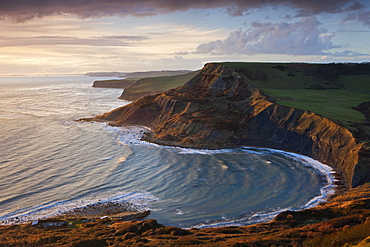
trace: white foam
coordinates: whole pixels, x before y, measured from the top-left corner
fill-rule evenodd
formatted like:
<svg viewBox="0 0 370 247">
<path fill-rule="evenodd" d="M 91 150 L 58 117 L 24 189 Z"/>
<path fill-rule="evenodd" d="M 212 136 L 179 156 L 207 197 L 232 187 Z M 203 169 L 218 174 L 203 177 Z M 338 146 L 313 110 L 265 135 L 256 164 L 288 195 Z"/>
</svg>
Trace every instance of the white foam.
<svg viewBox="0 0 370 247">
<path fill-rule="evenodd" d="M 195 228 L 201 229 L 204 228 L 215 228 L 231 226 L 243 226 L 253 224 L 270 221 L 274 218 L 280 213 L 284 212 L 288 210 L 291 210 L 291 208 L 279 208 L 274 210 L 270 211 L 261 212 L 248 214 L 240 218 L 236 219 L 228 219 L 224 216 L 220 216 L 222 220 L 209 223 L 203 223 L 192 226 L 186 229 Z"/>
<path fill-rule="evenodd" d="M 176 214 L 178 215 L 182 215 L 185 213 L 180 209 L 176 209 Z"/>
<path fill-rule="evenodd" d="M 122 145 L 148 145 L 148 142 L 146 142 L 142 140 L 144 137 L 146 133 L 150 132 L 150 129 L 144 126 L 132 126 L 118 127 L 114 127 L 106 125 L 107 129 L 118 133 L 119 135 L 117 139 L 117 142 Z"/>
<path fill-rule="evenodd" d="M 134 145 L 157 146 L 171 150 L 179 154 L 188 155 L 196 154 L 203 155 L 208 155 L 238 152 L 242 152 L 259 155 L 268 155 L 273 153 L 277 153 L 294 160 L 298 162 L 299 164 L 311 167 L 316 170 L 318 174 L 324 175 L 326 179 L 326 183 L 324 187 L 320 189 L 320 195 L 316 196 L 300 207 L 294 209 L 290 208 L 274 210 L 274 211 L 255 214 L 246 218 L 225 222 L 221 222 L 209 224 L 201 224 L 195 227 L 201 228 L 204 227 L 219 227 L 227 225 L 239 225 L 243 221 L 242 225 L 261 222 L 265 222 L 272 219 L 281 212 L 288 210 L 300 210 L 316 206 L 321 203 L 326 201 L 329 196 L 335 193 L 335 187 L 334 182 L 336 181 L 332 174 L 336 172 L 330 167 L 318 161 L 303 155 L 288 152 L 280 150 L 265 148 L 248 147 L 217 149 L 207 149 L 185 148 L 169 146 L 165 146 L 151 143 L 142 140 L 146 132 L 150 131 L 149 128 L 141 126 L 131 126 L 129 127 L 109 127 L 112 128 L 117 128 L 120 132 L 119 143 L 126 145 Z M 267 160 L 264 162 L 271 165 L 271 161 Z M 222 168 L 228 169 L 227 166 Z"/>
<path fill-rule="evenodd" d="M 321 194 L 313 198 L 309 201 L 300 209 L 304 209 L 316 206 L 321 203 L 326 201 L 329 196 L 335 194 L 335 186 L 334 182 L 336 181 L 333 176 L 335 172 L 332 168 L 327 165 L 320 162 L 311 158 L 300 154 L 292 153 L 287 152 L 279 150 L 263 148 L 252 148 L 255 149 L 260 150 L 264 153 L 270 153 L 272 152 L 281 154 L 298 162 L 299 164 L 311 167 L 317 171 L 320 174 L 324 175 L 326 179 L 326 185 L 319 190 Z M 245 150 L 249 150 L 250 148 L 244 147 Z"/>
<path fill-rule="evenodd" d="M 193 226 L 190 228 L 206 228 L 215 227 L 236 226 L 240 226 L 259 223 L 262 222 L 267 222 L 275 218 L 278 214 L 288 210 L 297 211 L 317 206 L 319 204 L 326 201 L 329 196 L 335 194 L 335 187 L 334 182 L 336 181 L 332 174 L 336 172 L 330 167 L 318 161 L 303 155 L 293 153 L 289 153 L 284 151 L 272 149 L 262 148 L 253 148 L 243 147 L 242 149 L 249 152 L 261 155 L 262 154 L 278 153 L 297 161 L 298 162 L 303 165 L 309 166 L 315 169 L 319 173 L 324 175 L 326 179 L 326 185 L 320 189 L 320 195 L 316 196 L 300 207 L 296 208 L 290 208 L 278 209 L 266 212 L 261 212 L 257 213 L 233 220 L 229 220 L 211 223 L 204 223 Z"/>
<path fill-rule="evenodd" d="M 154 201 L 160 200 L 150 193 L 143 191 L 137 191 L 135 192 L 125 193 L 113 195 L 106 197 L 98 198 L 100 197 L 78 199 L 67 201 L 52 202 L 48 204 L 40 205 L 35 207 L 23 209 L 17 213 L 11 213 L 4 215 L 0 216 L 0 225 L 7 225 L 23 223 L 55 217 L 64 213 L 68 212 L 72 210 L 89 206 L 96 204 L 106 203 L 110 202 L 121 203 L 127 202 L 132 204 L 134 210 L 140 211 L 151 210 L 150 203 Z"/>
</svg>

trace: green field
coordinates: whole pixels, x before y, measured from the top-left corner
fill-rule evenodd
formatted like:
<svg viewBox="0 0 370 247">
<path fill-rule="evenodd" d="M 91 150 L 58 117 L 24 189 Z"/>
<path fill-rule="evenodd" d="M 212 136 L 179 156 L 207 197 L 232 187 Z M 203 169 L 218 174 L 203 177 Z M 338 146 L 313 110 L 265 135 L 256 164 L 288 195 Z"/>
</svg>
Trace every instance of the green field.
<svg viewBox="0 0 370 247">
<path fill-rule="evenodd" d="M 356 106 L 365 101 L 369 101 L 369 93 L 358 92 L 342 89 L 318 90 L 311 90 L 299 89 L 287 90 L 266 89 L 262 90 L 268 95 L 273 97 L 274 101 L 279 104 L 300 109 L 311 111 L 341 123 L 346 126 L 353 122 L 361 123 L 365 119 L 364 115 L 357 111 L 352 109 L 352 107 Z"/>
<path fill-rule="evenodd" d="M 352 108 L 363 102 L 370 101 L 370 64 L 322 64 L 282 63 L 222 63 L 225 65 L 230 66 L 245 75 L 251 84 L 255 87 L 260 89 L 275 102 L 279 104 L 300 109 L 314 112 L 350 127 L 351 122 L 362 123 L 365 119 L 364 115 Z"/>
<path fill-rule="evenodd" d="M 186 74 L 173 76 L 165 76 L 157 77 L 143 78 L 139 80 L 133 85 L 125 90 L 128 93 L 139 93 L 150 92 L 165 91 L 181 86 L 195 76 L 198 72 L 198 71 L 194 72 L 191 72 Z"/>
<path fill-rule="evenodd" d="M 231 67 L 245 76 L 249 83 L 255 87 L 260 89 L 273 101 L 279 104 L 300 109 L 314 112 L 350 127 L 351 122 L 363 123 L 365 116 L 352 108 L 362 103 L 370 100 L 370 63 L 354 64 L 318 64 L 296 63 L 256 63 L 234 62 L 226 62 L 224 63 L 214 63 Z M 126 80 L 131 83 L 135 80 L 134 84 L 126 88 L 121 98 L 131 98 L 133 100 L 145 95 L 162 92 L 181 86 L 195 76 L 200 71 L 196 71 L 185 74 L 172 76 L 166 76 L 143 78 L 134 78 L 119 80 L 123 82 Z"/>
</svg>

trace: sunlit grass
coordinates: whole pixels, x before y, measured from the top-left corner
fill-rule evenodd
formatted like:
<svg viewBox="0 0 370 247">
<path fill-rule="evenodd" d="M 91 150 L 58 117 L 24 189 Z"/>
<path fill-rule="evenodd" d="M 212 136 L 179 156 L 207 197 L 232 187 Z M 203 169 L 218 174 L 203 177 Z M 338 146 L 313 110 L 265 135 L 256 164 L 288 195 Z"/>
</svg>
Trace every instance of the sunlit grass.
<svg viewBox="0 0 370 247">
<path fill-rule="evenodd" d="M 192 72 L 187 74 L 172 76 L 165 76 L 157 77 L 143 78 L 139 80 L 132 86 L 126 89 L 127 94 L 128 93 L 138 93 L 149 92 L 164 91 L 181 86 L 195 76 L 197 72 Z"/>
<path fill-rule="evenodd" d="M 273 97 L 275 99 L 276 103 L 287 106 L 310 111 L 317 113 L 323 116 L 347 125 L 351 122 L 355 122 L 360 123 L 364 121 L 364 115 L 352 108 L 370 99 L 368 92 L 360 92 L 343 89 L 317 90 L 310 90 L 300 89 L 288 90 L 264 89 L 263 91 L 268 95 Z"/>
</svg>

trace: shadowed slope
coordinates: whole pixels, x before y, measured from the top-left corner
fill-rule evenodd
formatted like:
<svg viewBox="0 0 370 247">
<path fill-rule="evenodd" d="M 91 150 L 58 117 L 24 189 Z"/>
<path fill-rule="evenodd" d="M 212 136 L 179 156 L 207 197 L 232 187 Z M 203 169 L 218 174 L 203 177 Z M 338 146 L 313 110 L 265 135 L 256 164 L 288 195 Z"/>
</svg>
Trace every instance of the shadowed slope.
<svg viewBox="0 0 370 247">
<path fill-rule="evenodd" d="M 311 112 L 283 106 L 271 102 L 257 89 L 253 88 L 247 77 L 230 67 L 220 64 L 207 64 L 200 73 L 183 86 L 157 95 L 145 97 L 136 101 L 131 104 L 97 117 L 96 119 L 111 121 L 113 125 L 142 125 L 150 127 L 154 132 L 146 140 L 167 145 L 175 145 L 189 147 L 206 147 L 211 148 L 247 145 L 280 149 L 303 154 L 318 160 L 331 166 L 337 171 L 344 180 L 346 186 L 351 187 L 354 168 L 358 161 L 358 152 L 361 147 L 356 141 L 351 132 L 330 120 Z M 356 174 L 357 177 L 363 174 Z"/>
</svg>

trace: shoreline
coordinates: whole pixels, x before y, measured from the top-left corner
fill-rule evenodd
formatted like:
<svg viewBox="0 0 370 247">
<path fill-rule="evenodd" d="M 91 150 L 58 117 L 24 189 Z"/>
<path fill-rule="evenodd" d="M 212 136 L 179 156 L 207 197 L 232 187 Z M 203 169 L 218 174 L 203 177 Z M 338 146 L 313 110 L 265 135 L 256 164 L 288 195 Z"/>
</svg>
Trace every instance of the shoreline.
<svg viewBox="0 0 370 247">
<path fill-rule="evenodd" d="M 316 207 L 328 203 L 333 198 L 343 193 L 346 189 L 343 182 L 343 178 L 330 166 L 303 154 L 293 152 L 285 150 L 271 148 L 265 147 L 251 146 L 229 145 L 220 147 L 212 146 L 188 145 L 183 145 L 172 142 L 156 140 L 150 138 L 153 134 L 150 127 L 139 125 L 113 125 L 108 121 L 97 121 L 103 123 L 110 127 L 133 131 L 131 134 L 139 140 L 148 145 L 158 145 L 164 148 L 183 149 L 190 150 L 192 149 L 202 151 L 226 151 L 239 148 L 250 151 L 257 149 L 261 151 L 266 150 L 266 151 L 279 153 L 296 160 L 304 166 L 308 166 L 317 172 L 317 176 L 321 176 L 326 180 L 326 184 L 320 189 L 320 195 L 313 197 L 304 205 L 295 209 L 291 208 L 279 209 L 275 211 L 262 211 L 248 215 L 248 218 L 256 216 L 261 218 L 265 215 L 269 215 L 269 219 L 260 219 L 250 220 L 251 223 L 239 225 L 237 222 L 245 221 L 246 215 L 243 215 L 229 222 L 225 221 L 216 222 L 208 224 L 200 224 L 201 228 L 231 226 L 246 226 L 261 223 L 267 223 L 280 213 L 289 210 L 298 212 L 304 210 Z"/>
<path fill-rule="evenodd" d="M 318 171 L 317 175 L 325 177 L 327 182 L 320 190 L 320 195 L 309 199 L 307 203 L 296 209 L 286 208 L 286 210 L 290 210 L 299 211 L 314 207 L 318 205 L 327 203 L 331 198 L 337 196 L 341 191 L 341 186 L 337 184 L 337 175 L 335 171 L 328 166 L 309 157 L 299 154 L 282 150 L 261 147 L 239 146 L 230 146 L 218 148 L 216 147 L 211 148 L 196 146 L 189 146 L 185 147 L 182 145 L 166 145 L 148 141 L 145 137 L 151 133 L 149 128 L 145 126 L 115 126 L 105 125 L 114 128 L 126 127 L 126 130 L 133 131 L 132 136 L 150 145 L 160 145 L 165 148 L 193 149 L 211 151 L 224 150 L 226 151 L 231 149 L 240 148 L 247 150 L 257 149 L 283 153 L 289 157 L 295 158 L 309 166 L 313 169 Z M 124 205 L 116 202 L 111 202 L 99 202 L 81 207 L 75 208 L 57 215 L 50 217 L 43 218 L 42 220 L 55 219 L 75 218 L 98 219 L 106 216 L 109 218 L 129 218 L 138 213 L 142 213 L 144 210 L 139 210 L 136 206 L 128 202 Z M 262 217 L 258 216 L 260 219 L 251 220 L 249 223 L 241 225 L 247 225 L 270 221 L 272 216 L 274 217 L 281 212 L 281 208 L 276 211 L 262 212 L 257 212 L 258 215 L 269 215 L 268 219 L 261 219 Z M 308 158 L 324 166 L 327 166 L 327 169 L 317 169 L 314 164 L 306 160 Z M 236 225 L 238 221 L 243 221 L 246 215 L 241 215 L 239 218 L 234 220 L 234 225 Z M 233 225 L 233 222 L 218 222 L 219 227 L 228 224 Z M 332 193 L 327 193 L 326 188 L 332 189 Z M 147 132 L 141 132 L 143 128 Z"/>
<path fill-rule="evenodd" d="M 34 222 L 43 221 L 68 220 L 75 219 L 81 219 L 94 220 L 106 218 L 111 219 L 131 220 L 135 220 L 144 218 L 150 214 L 150 210 L 141 210 L 136 206 L 132 203 L 128 202 L 98 202 L 81 207 L 73 208 L 67 211 L 59 213 L 55 215 L 37 218 L 38 219 L 27 220 L 16 222 L 22 218 L 16 217 L 5 220 L 0 222 L 0 225 L 23 225 L 30 224 Z"/>
</svg>

